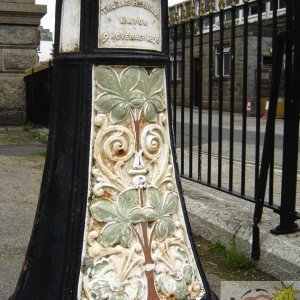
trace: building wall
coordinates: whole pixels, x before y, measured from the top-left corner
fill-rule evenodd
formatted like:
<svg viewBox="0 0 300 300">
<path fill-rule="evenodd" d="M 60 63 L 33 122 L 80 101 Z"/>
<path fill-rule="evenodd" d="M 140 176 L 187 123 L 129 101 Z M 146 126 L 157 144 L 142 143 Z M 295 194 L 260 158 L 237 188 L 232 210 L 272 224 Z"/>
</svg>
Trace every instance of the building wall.
<svg viewBox="0 0 300 300">
<path fill-rule="evenodd" d="M 45 29 L 41 26 L 39 27 L 40 39 L 40 44 L 38 48 L 39 62 L 44 62 L 49 60 L 53 58 L 52 56 L 53 54 L 53 34 L 49 29 Z"/>
<path fill-rule="evenodd" d="M 42 5 L 36 5 L 34 0 L 0 0 L 0 125 L 19 125 L 24 123 L 26 119 L 26 104 L 25 95 L 24 70 L 38 62 L 37 49 L 39 43 L 38 34 L 38 28 L 41 18 L 46 12 L 46 6 Z"/>
<path fill-rule="evenodd" d="M 242 110 L 243 96 L 243 73 L 244 51 L 244 46 L 243 25 L 239 25 L 236 29 L 235 52 L 236 50 L 235 63 L 235 81 L 234 85 L 235 105 L 235 111 L 239 112 Z M 256 100 L 256 81 L 257 59 L 257 35 L 255 25 L 250 25 L 248 40 L 248 74 L 247 78 L 248 82 L 247 91 L 248 97 L 253 105 Z M 204 108 L 208 108 L 209 90 L 209 52 L 208 33 L 203 34 L 203 65 L 202 74 L 203 78 L 202 89 L 202 103 Z M 213 37 L 212 58 L 213 65 L 212 90 L 213 109 L 217 109 L 219 105 L 219 77 L 216 76 L 215 67 L 216 69 L 216 49 L 220 44 L 220 31 L 214 31 Z M 190 106 L 190 92 L 191 86 L 198 89 L 200 82 L 191 85 L 190 70 L 190 51 L 189 38 L 187 38 L 185 48 L 185 106 Z M 231 76 L 223 76 L 223 104 L 224 110 L 229 110 L 230 104 L 230 96 Z M 271 68 L 263 66 L 262 74 L 262 96 L 267 96 L 269 93 L 271 78 Z M 272 46 L 271 30 L 265 29 L 262 41 L 262 57 L 271 55 L 270 50 Z M 195 35 L 194 40 L 194 53 L 193 57 L 195 65 L 195 60 L 199 59 L 199 45 L 198 41 L 199 37 Z M 230 37 L 231 33 L 231 29 L 225 29 L 224 34 L 224 46 L 232 47 Z M 181 80 L 177 80 L 177 104 L 181 105 Z M 177 52 L 182 54 L 182 46 L 180 41 L 177 46 L 178 48 Z M 170 53 L 173 54 L 173 42 L 170 43 Z"/>
<path fill-rule="evenodd" d="M 257 48 L 258 32 L 257 15 L 252 15 L 248 24 L 248 51 L 247 62 L 248 66 L 247 73 L 247 99 L 243 99 L 244 39 L 243 10 L 238 10 L 237 13 L 235 38 L 235 67 L 234 90 L 234 108 L 236 112 L 241 112 L 244 100 L 248 102 L 249 100 L 254 108 L 256 106 L 257 92 Z M 261 85 L 261 97 L 265 99 L 269 97 L 271 88 L 272 68 L 271 64 L 272 58 L 272 38 L 273 28 L 272 19 L 270 13 L 270 7 L 267 7 L 268 13 L 263 15 L 261 55 L 262 62 Z M 194 35 L 193 57 L 194 67 L 197 62 L 202 59 L 202 76 L 203 80 L 202 85 L 202 104 L 204 108 L 208 108 L 209 94 L 209 40 L 208 25 L 208 14 L 204 15 L 203 50 L 203 57 L 199 59 L 199 34 Z M 190 99 L 191 89 L 193 89 L 196 96 L 200 85 L 200 81 L 195 82 L 196 70 L 193 71 L 194 78 L 190 79 L 190 38 L 187 33 L 185 41 L 185 75 L 184 98 L 181 94 L 182 80 L 176 80 L 177 86 L 177 104 L 182 106 L 182 97 L 184 100 L 184 106 L 189 107 L 193 101 L 194 106 L 200 101 L 200 96 L 196 97 L 198 99 Z M 219 78 L 216 74 L 216 50 L 220 43 L 220 31 L 218 27 L 219 18 L 218 11 L 215 11 L 212 52 L 212 103 L 213 109 L 219 109 Z M 223 110 L 229 110 L 231 98 L 231 76 L 223 76 Z M 232 47 L 231 42 L 231 31 L 230 24 L 231 13 L 230 10 L 226 12 L 229 23 L 225 22 L 224 37 L 223 41 L 224 47 L 230 47 L 230 56 Z M 172 38 L 172 26 L 176 26 L 178 34 L 177 51 L 178 54 L 182 53 L 181 29 L 183 25 L 172 25 L 170 31 L 170 55 L 172 58 L 174 51 L 174 41 Z M 282 8 L 277 18 L 277 28 L 278 32 L 285 30 L 285 12 Z M 284 96 L 284 72 L 282 72 L 280 90 L 280 97 Z M 170 8 L 170 19 L 172 23 L 175 19 L 175 6 Z M 182 13 L 183 6 L 180 4 L 176 6 L 178 16 Z M 189 2 L 186 2 L 186 15 L 189 16 Z M 190 22 L 186 22 L 186 32 L 189 33 Z M 198 1 L 195 1 L 196 13 L 198 10 Z M 207 13 L 209 6 L 205 4 L 205 12 Z M 173 87 L 171 87 L 171 93 L 173 98 Z M 197 25 L 193 30 L 197 32 Z M 199 22 L 196 19 L 195 24 Z"/>
</svg>

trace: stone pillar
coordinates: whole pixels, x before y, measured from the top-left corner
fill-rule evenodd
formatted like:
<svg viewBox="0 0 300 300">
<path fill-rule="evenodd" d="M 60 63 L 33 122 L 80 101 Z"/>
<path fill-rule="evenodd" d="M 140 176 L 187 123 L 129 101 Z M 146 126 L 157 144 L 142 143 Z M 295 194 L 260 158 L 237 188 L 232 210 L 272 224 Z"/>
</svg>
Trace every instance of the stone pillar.
<svg viewBox="0 0 300 300">
<path fill-rule="evenodd" d="M 36 5 L 34 0 L 0 0 L 0 125 L 19 125 L 25 122 L 25 114 L 26 108 L 25 97 L 24 70 L 38 62 L 37 49 L 39 44 L 38 35 L 38 27 L 41 19 L 46 12 L 46 6 L 42 5 Z"/>
</svg>

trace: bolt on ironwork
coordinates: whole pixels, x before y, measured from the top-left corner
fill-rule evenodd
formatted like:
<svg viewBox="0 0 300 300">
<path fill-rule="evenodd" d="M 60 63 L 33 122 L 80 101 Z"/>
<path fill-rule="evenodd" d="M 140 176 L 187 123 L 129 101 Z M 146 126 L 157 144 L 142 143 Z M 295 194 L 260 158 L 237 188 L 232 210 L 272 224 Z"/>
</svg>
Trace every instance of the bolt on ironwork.
<svg viewBox="0 0 300 300">
<path fill-rule="evenodd" d="M 170 11 L 170 9 L 168 9 L 168 22 L 169 26 L 172 25 L 172 19 Z"/>
<path fill-rule="evenodd" d="M 209 7 L 209 13 L 214 13 L 215 9 L 215 1 L 214 0 L 210 0 Z"/>
<path fill-rule="evenodd" d="M 205 12 L 205 5 L 204 0 L 200 0 L 199 5 L 199 16 L 202 16 L 200 17 L 204 16 Z"/>
<path fill-rule="evenodd" d="M 174 24 L 179 24 L 179 16 L 178 11 L 178 7 L 176 4 L 174 12 Z"/>
<path fill-rule="evenodd" d="M 193 19 L 195 16 L 195 5 L 194 0 L 191 0 L 190 7 L 190 19 Z"/>
<path fill-rule="evenodd" d="M 225 1 L 224 0 L 220 0 L 219 3 L 219 8 L 220 10 L 224 10 L 225 6 Z"/>
<path fill-rule="evenodd" d="M 186 10 L 185 1 L 183 1 L 182 6 L 181 19 L 182 21 L 186 21 L 187 17 Z"/>
</svg>

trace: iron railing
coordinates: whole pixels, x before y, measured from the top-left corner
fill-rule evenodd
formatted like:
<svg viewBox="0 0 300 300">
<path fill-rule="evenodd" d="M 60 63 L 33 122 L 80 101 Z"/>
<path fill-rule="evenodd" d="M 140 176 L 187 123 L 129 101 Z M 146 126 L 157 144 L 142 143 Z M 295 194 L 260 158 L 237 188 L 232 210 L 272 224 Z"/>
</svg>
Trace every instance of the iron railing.
<svg viewBox="0 0 300 300">
<path fill-rule="evenodd" d="M 299 1 L 293 0 L 218 1 L 220 6 L 215 8 L 215 0 L 187 1 L 170 8 L 170 25 L 171 91 L 173 111 L 174 131 L 178 153 L 181 176 L 188 179 L 226 192 L 255 203 L 257 207 L 254 220 L 255 227 L 260 220 L 263 206 L 270 208 L 280 215 L 280 225 L 271 232 L 279 234 L 297 231 L 296 220 L 300 218 L 300 202 L 296 203 L 299 130 L 299 87 L 295 83 L 299 77 L 299 50 L 296 37 L 296 24 L 299 20 Z M 274 107 L 271 119 L 267 106 Z M 266 188 L 262 190 L 262 184 L 265 180 Z M 279 69 L 279 57 L 283 66 Z M 265 163 L 262 152 L 268 158 Z M 284 118 L 275 121 L 275 116 Z"/>
<path fill-rule="evenodd" d="M 48 127 L 49 122 L 50 106 L 51 102 L 52 86 L 52 73 L 53 67 L 51 61 L 42 63 L 34 67 L 27 70 L 24 78 L 26 87 L 26 118 L 27 122 L 30 122 L 41 126 Z"/>
</svg>

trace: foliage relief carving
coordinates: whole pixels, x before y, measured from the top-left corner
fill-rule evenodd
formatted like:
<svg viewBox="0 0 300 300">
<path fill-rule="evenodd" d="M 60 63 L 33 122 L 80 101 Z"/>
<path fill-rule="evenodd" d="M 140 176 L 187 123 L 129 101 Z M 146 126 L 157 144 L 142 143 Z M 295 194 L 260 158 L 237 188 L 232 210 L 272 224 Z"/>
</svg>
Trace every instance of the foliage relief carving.
<svg viewBox="0 0 300 300">
<path fill-rule="evenodd" d="M 114 300 L 149 299 L 199 299 L 205 294 L 199 274 L 195 272 L 195 266 L 184 229 L 178 194 L 172 173 L 173 169 L 171 161 L 170 148 L 167 132 L 166 106 L 164 90 L 164 69 L 137 67 L 113 67 L 99 66 L 94 68 L 95 88 L 95 108 L 93 154 L 88 226 L 86 251 L 82 269 L 83 279 L 82 299 Z"/>
</svg>

